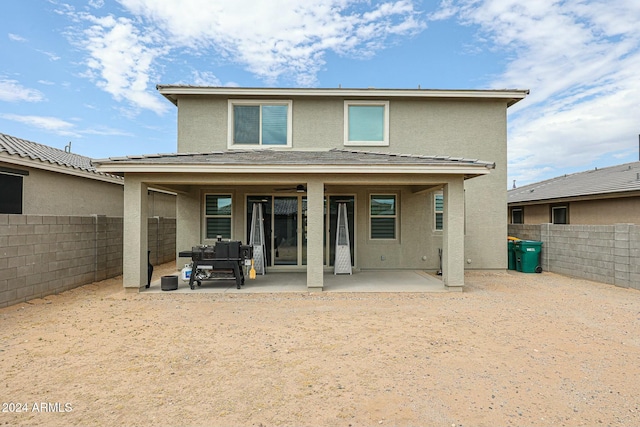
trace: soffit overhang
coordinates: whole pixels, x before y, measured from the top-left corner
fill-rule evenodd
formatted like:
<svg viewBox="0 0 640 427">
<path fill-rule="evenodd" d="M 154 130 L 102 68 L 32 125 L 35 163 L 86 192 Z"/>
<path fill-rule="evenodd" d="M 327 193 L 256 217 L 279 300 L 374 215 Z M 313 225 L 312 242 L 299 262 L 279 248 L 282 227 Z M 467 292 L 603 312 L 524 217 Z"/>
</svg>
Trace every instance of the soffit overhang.
<svg viewBox="0 0 640 427">
<path fill-rule="evenodd" d="M 480 90 L 458 89 L 389 89 L 367 88 L 258 88 L 236 87 L 217 87 L 178 85 L 157 85 L 156 87 L 160 94 L 176 105 L 179 96 L 208 96 L 231 97 L 329 97 L 366 99 L 367 98 L 381 99 L 402 98 L 413 98 L 422 99 L 426 98 L 443 99 L 505 100 L 508 107 L 525 98 L 530 92 L 526 89 L 494 89 Z"/>
</svg>

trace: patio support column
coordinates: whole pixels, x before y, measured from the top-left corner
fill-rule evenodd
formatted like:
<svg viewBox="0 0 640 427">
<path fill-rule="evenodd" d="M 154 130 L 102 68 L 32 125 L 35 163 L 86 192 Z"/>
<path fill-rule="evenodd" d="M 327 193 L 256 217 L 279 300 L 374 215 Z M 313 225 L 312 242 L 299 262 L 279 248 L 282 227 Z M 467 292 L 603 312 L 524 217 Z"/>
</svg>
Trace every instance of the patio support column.
<svg viewBox="0 0 640 427">
<path fill-rule="evenodd" d="M 201 203 L 199 189 L 192 189 L 187 193 L 178 193 L 176 199 L 176 258 L 177 262 L 176 267 L 179 271 L 186 263 L 192 262 L 190 258 L 178 258 L 179 251 L 190 251 L 192 247 L 201 244 Z"/>
<path fill-rule="evenodd" d="M 444 187 L 443 193 L 444 197 L 443 228 L 444 228 L 443 239 L 443 279 L 445 287 L 451 291 L 461 291 L 464 284 L 464 183 L 463 177 L 456 177 L 448 182 Z"/>
<path fill-rule="evenodd" d="M 124 195 L 123 253 L 123 285 L 126 292 L 138 292 L 140 288 L 146 286 L 148 278 L 147 262 L 148 234 L 148 210 L 147 185 L 143 183 L 141 177 L 135 175 L 125 174 Z"/>
<path fill-rule="evenodd" d="M 323 287 L 323 282 L 324 264 L 323 260 L 324 222 L 324 183 L 320 180 L 313 180 L 307 181 L 307 227 L 306 231 L 307 245 L 307 286 L 310 291 L 322 291 Z"/>
</svg>

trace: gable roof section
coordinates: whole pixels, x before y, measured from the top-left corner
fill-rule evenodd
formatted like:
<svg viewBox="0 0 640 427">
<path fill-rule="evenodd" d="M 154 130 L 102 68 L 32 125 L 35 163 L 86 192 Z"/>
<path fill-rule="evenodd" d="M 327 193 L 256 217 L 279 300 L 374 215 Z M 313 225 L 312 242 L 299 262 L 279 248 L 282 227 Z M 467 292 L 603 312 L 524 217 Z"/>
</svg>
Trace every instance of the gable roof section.
<svg viewBox="0 0 640 427">
<path fill-rule="evenodd" d="M 112 172 L 266 172 L 338 172 L 342 173 L 375 172 L 420 172 L 464 174 L 468 177 L 486 174 L 495 167 L 494 163 L 479 160 L 445 156 L 429 156 L 337 149 L 318 151 L 266 150 L 241 150 L 219 151 L 207 153 L 178 153 L 120 157 L 94 160 L 93 163 L 101 170 Z"/>
<path fill-rule="evenodd" d="M 179 96 L 188 95 L 206 95 L 228 97 L 238 96 L 243 97 L 258 97 L 262 98 L 275 97 L 337 97 L 362 99 L 371 98 L 438 98 L 461 99 L 501 99 L 506 101 L 508 108 L 529 95 L 529 90 L 519 89 L 478 90 L 440 89 L 389 89 L 367 88 L 261 88 L 239 87 L 196 86 L 188 85 L 157 85 L 156 87 L 160 94 L 176 105 Z"/>
<path fill-rule="evenodd" d="M 102 172 L 98 172 L 91 162 L 91 158 L 68 152 L 52 147 L 15 137 L 6 134 L 0 133 L 0 160 L 5 162 L 33 168 L 42 169 L 63 173 L 112 182 L 122 182 L 122 178 Z"/>
<path fill-rule="evenodd" d="M 538 202 L 570 198 L 587 198 L 610 197 L 614 195 L 623 195 L 630 192 L 640 192 L 640 162 L 634 162 L 610 167 L 561 176 L 514 189 L 508 190 L 508 203 L 517 203 Z"/>
</svg>

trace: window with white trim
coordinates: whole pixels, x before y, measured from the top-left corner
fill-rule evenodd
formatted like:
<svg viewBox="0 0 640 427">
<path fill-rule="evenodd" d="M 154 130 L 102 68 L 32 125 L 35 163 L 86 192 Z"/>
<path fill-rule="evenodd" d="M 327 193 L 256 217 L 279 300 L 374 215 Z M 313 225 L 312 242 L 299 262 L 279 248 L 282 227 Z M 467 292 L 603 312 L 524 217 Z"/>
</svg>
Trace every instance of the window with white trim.
<svg viewBox="0 0 640 427">
<path fill-rule="evenodd" d="M 433 199 L 434 201 L 434 231 L 443 231 L 443 217 L 444 197 L 442 192 L 436 192 Z"/>
<path fill-rule="evenodd" d="M 397 238 L 397 221 L 398 217 L 397 206 L 397 195 L 371 195 L 369 207 L 370 209 L 370 239 L 381 239 L 392 240 Z"/>
<path fill-rule="evenodd" d="M 292 146 L 292 101 L 266 101 L 244 100 L 229 100 L 228 107 L 229 120 L 228 143 L 229 148 L 260 148 L 267 147 L 271 148 Z"/>
<path fill-rule="evenodd" d="M 218 235 L 226 239 L 231 239 L 232 217 L 232 199 L 231 195 L 221 195 L 205 194 L 205 239 L 216 239 Z"/>
<path fill-rule="evenodd" d="M 363 146 L 389 146 L 389 101 L 344 101 L 344 145 Z"/>
</svg>

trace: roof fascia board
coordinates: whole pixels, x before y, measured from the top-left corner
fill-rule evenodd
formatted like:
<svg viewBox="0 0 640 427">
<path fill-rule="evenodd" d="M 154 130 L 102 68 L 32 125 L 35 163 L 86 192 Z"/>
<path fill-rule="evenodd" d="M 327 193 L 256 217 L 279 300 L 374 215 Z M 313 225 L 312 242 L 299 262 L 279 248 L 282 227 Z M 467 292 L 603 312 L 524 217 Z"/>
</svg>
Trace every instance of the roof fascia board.
<svg viewBox="0 0 640 427">
<path fill-rule="evenodd" d="M 69 175 L 111 183 L 122 185 L 124 184 L 123 179 L 109 176 L 98 173 L 83 170 L 42 161 L 30 159 L 4 153 L 0 153 L 0 161 L 29 168 L 38 169 Z"/>
<path fill-rule="evenodd" d="M 412 89 L 344 89 L 318 88 L 314 89 L 296 88 L 260 88 L 214 87 L 184 86 L 158 85 L 156 90 L 177 106 L 177 96 L 184 95 L 194 95 L 237 96 L 249 96 L 266 97 L 270 96 L 285 97 L 301 96 L 308 97 L 344 97 L 377 98 L 391 98 L 406 97 L 415 98 L 500 99 L 510 100 L 509 107 L 529 95 L 529 90 L 514 89 L 494 90 Z"/>
<path fill-rule="evenodd" d="M 518 201 L 508 202 L 508 206 L 519 206 L 536 205 L 551 204 L 573 202 L 589 201 L 622 198 L 636 197 L 640 196 L 640 190 L 622 190 L 618 191 L 614 191 L 606 193 L 600 193 L 596 194 L 575 196 L 555 198 L 524 201 Z"/>
<path fill-rule="evenodd" d="M 408 173 L 417 174 L 451 174 L 458 175 L 462 174 L 485 175 L 490 173 L 490 169 L 484 165 L 471 165 L 463 166 L 441 165 L 424 166 L 408 165 L 380 166 L 364 165 L 196 165 L 192 164 L 176 165 L 124 164 L 112 163 L 114 164 L 97 164 L 96 168 L 100 171 L 110 173 L 205 173 L 241 174 L 272 173 L 323 173 L 352 174 L 369 174 L 373 173 L 388 174 Z"/>
</svg>

